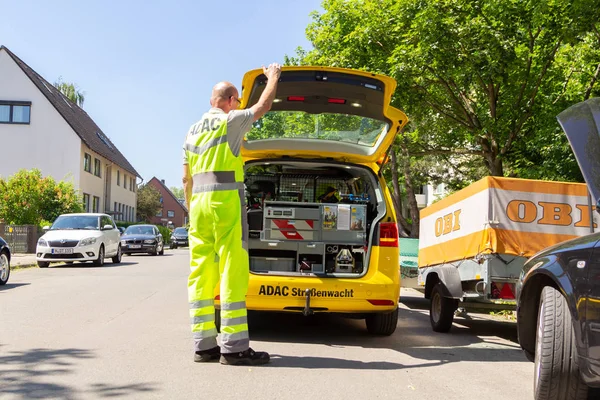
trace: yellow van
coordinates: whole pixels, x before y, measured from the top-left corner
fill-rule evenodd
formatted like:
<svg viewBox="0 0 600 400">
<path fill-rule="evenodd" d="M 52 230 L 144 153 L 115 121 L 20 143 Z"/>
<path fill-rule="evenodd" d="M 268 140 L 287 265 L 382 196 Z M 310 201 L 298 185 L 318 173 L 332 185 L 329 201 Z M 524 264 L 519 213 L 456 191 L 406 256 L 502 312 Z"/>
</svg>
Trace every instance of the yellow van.
<svg viewBox="0 0 600 400">
<path fill-rule="evenodd" d="M 250 284 L 246 302 L 249 310 L 312 313 L 338 313 L 365 318 L 368 331 L 374 334 L 390 335 L 396 330 L 400 287 L 398 236 L 398 226 L 391 196 L 380 170 L 387 160 L 388 151 L 396 136 L 407 123 L 406 115 L 389 104 L 397 82 L 389 77 L 353 70 L 324 67 L 283 67 L 275 100 L 270 111 L 258 121 L 246 136 L 242 149 L 245 164 L 247 213 L 249 229 Z M 242 85 L 242 109 L 256 103 L 265 87 L 266 79 L 261 70 L 254 70 L 245 74 Z M 218 286 L 215 300 L 218 309 Z"/>
</svg>

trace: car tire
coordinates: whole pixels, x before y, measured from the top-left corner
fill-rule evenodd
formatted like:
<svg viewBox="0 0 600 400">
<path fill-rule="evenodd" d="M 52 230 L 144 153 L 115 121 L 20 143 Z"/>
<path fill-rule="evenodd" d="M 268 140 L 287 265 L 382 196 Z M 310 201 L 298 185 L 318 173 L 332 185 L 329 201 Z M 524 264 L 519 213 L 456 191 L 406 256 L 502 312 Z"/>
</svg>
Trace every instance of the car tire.
<svg viewBox="0 0 600 400">
<path fill-rule="evenodd" d="M 8 257 L 8 252 L 4 251 L 0 253 L 0 286 L 5 285 L 8 281 L 10 274 L 10 263 Z"/>
<path fill-rule="evenodd" d="M 439 282 L 433 287 L 430 302 L 430 313 L 429 311 L 430 321 L 433 331 L 437 332 L 446 333 L 450 331 L 453 321 L 454 313 L 458 307 L 458 300 L 450 298 L 444 296 L 443 283 Z"/>
<path fill-rule="evenodd" d="M 48 262 L 38 261 L 37 264 L 39 268 L 46 268 L 48 267 L 50 263 Z"/>
<path fill-rule="evenodd" d="M 174 244 L 170 247 L 173 249 L 177 249 L 178 246 L 175 244 Z"/>
<path fill-rule="evenodd" d="M 366 323 L 367 329 L 370 334 L 377 335 L 388 336 L 392 335 L 395 331 L 397 326 L 399 311 L 397 307 L 394 311 L 386 313 L 381 313 L 371 314 L 366 317 Z"/>
<path fill-rule="evenodd" d="M 104 264 L 104 257 L 105 253 L 104 246 L 102 243 L 99 249 L 98 257 L 97 259 L 93 261 L 93 265 L 96 266 L 103 266 Z"/>
<path fill-rule="evenodd" d="M 571 314 L 565 297 L 557 290 L 552 287 L 548 286 L 542 290 L 538 316 L 534 365 L 534 400 L 550 400 L 559 399 L 582 400 L 588 399 L 588 388 L 582 380 L 580 375 L 578 363 L 579 359 Z"/>
<path fill-rule="evenodd" d="M 121 263 L 122 255 L 121 245 L 119 245 L 118 248 L 116 256 L 112 258 L 112 263 L 117 264 Z"/>
<path fill-rule="evenodd" d="M 161 246 L 161 249 L 158 254 L 160 255 L 164 255 L 164 242 Z"/>
</svg>

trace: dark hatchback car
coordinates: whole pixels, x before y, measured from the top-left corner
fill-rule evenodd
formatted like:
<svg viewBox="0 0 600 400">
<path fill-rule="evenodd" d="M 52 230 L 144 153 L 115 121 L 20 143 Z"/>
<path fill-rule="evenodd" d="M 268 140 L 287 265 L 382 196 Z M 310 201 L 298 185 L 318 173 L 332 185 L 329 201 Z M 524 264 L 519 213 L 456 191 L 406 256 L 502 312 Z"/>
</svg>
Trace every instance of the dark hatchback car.
<svg viewBox="0 0 600 400">
<path fill-rule="evenodd" d="M 153 255 L 164 255 L 164 242 L 161 233 L 155 225 L 130 225 L 121 236 L 121 248 L 123 254 L 146 253 Z"/>
<path fill-rule="evenodd" d="M 517 322 L 519 341 L 529 360 L 534 362 L 534 396 L 536 400 L 563 399 L 579 400 L 588 399 L 600 399 L 600 330 L 600 233 L 590 233 L 591 234 L 558 244 L 535 255 L 525 263 L 517 288 Z M 591 204 L 595 203 L 600 211 L 600 137 L 600 98 L 594 98 L 573 106 L 559 114 L 558 119 L 570 143 L 594 201 L 588 200 L 589 206 L 578 210 L 587 217 L 588 227 L 593 214 Z"/>
<path fill-rule="evenodd" d="M 10 249 L 7 243 L 4 239 L 0 237 L 0 286 L 5 285 L 8 281 L 10 274 L 10 266 L 11 254 Z"/>
<path fill-rule="evenodd" d="M 188 234 L 188 230 L 187 229 L 183 227 L 179 227 L 174 230 L 171 236 L 170 241 L 171 242 L 170 247 L 171 249 L 175 249 L 178 248 L 176 247 L 189 246 Z"/>
</svg>

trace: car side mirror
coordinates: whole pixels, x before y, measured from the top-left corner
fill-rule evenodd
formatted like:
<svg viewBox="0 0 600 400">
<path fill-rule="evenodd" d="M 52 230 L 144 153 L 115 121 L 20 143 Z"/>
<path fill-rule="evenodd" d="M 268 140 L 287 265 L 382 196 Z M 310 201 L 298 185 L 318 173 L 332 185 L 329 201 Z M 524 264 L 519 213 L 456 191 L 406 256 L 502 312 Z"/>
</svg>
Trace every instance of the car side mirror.
<svg viewBox="0 0 600 400">
<path fill-rule="evenodd" d="M 43 231 L 47 231 L 51 228 L 48 226 L 44 226 L 43 229 Z"/>
<path fill-rule="evenodd" d="M 107 225 L 104 225 L 103 230 L 112 230 L 113 228 L 113 226 L 109 224 L 105 224 Z"/>
</svg>

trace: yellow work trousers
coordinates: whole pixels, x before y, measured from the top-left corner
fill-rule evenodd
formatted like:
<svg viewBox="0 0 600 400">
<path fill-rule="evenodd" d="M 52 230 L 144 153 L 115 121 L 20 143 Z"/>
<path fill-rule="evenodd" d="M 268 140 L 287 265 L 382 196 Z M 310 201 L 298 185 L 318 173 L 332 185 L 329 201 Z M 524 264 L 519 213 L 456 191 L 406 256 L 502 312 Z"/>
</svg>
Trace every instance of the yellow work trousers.
<svg viewBox="0 0 600 400">
<path fill-rule="evenodd" d="M 196 351 L 206 350 L 217 346 L 217 332 L 215 322 L 214 291 L 220 279 L 221 353 L 235 353 L 249 349 L 246 301 L 249 277 L 249 260 L 247 248 L 247 221 L 243 187 L 236 190 L 227 190 L 199 193 L 194 193 L 191 198 L 189 239 L 191 258 L 191 272 L 188 279 L 188 294 L 193 337 Z"/>
</svg>

